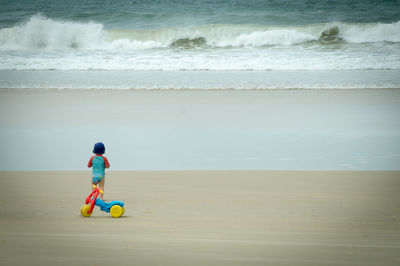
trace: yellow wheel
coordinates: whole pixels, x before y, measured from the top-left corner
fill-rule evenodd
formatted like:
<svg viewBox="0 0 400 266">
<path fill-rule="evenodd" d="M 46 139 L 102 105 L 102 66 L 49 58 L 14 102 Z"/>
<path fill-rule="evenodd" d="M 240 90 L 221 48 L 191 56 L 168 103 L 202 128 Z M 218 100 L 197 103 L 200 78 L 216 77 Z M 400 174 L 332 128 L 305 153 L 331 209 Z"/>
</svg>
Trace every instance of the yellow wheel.
<svg viewBox="0 0 400 266">
<path fill-rule="evenodd" d="M 84 217 L 90 217 L 92 213 L 89 213 L 91 206 L 86 204 L 84 206 L 83 204 L 80 210 L 81 215 Z"/>
<path fill-rule="evenodd" d="M 124 207 L 122 207 L 122 212 L 121 217 L 123 215 L 125 211 Z"/>
<path fill-rule="evenodd" d="M 110 212 L 111 216 L 115 218 L 117 218 L 121 216 L 124 212 L 123 208 L 122 207 L 118 205 L 115 205 L 111 207 Z"/>
</svg>

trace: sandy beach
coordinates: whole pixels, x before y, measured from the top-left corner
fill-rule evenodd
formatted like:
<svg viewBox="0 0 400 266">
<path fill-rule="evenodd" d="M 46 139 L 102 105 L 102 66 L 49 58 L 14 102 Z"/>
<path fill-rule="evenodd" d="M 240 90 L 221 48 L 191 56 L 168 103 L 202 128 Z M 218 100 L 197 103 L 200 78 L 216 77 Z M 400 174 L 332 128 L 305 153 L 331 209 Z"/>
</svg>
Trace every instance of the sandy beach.
<svg viewBox="0 0 400 266">
<path fill-rule="evenodd" d="M 400 261 L 400 215 L 399 172 L 344 172 L 242 171 L 166 171 L 126 172 L 110 171 L 106 183 L 105 200 L 123 200 L 126 204 L 126 214 L 120 218 L 114 218 L 96 208 L 91 218 L 84 218 L 79 215 L 79 209 L 89 191 L 87 170 L 66 172 L 0 172 L 0 202 L 0 265 L 7 265 L 336 265 L 398 265 Z"/>
<path fill-rule="evenodd" d="M 120 90 L 0 90 L 0 143 L 3 150 L 0 156 L 0 265 L 256 265 L 400 265 L 400 174 L 398 170 L 399 124 L 398 119 L 400 94 L 398 90 L 282 90 L 262 91 Z M 120 200 L 126 202 L 125 217 L 116 219 L 96 208 L 91 218 L 80 217 L 79 210 L 89 192 L 89 171 L 86 167 L 94 142 L 104 140 L 111 167 L 106 178 L 106 200 Z"/>
</svg>

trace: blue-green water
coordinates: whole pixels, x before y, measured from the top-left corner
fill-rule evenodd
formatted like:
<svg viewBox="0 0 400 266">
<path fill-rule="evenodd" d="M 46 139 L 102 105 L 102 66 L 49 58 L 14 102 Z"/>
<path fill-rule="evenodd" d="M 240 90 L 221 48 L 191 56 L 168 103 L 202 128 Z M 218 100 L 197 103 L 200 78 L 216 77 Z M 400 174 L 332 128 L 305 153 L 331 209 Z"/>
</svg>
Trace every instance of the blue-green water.
<svg viewBox="0 0 400 266">
<path fill-rule="evenodd" d="M 225 88 L 248 89 L 305 88 L 399 88 L 400 82 L 400 1 L 355 1 L 223 0 L 212 0 L 100 1 L 42 1 L 27 0 L 23 1 L 0 1 L 0 88 L 147 88 Z M 44 71 L 32 78 L 26 71 Z M 181 80 L 181 71 L 192 72 L 184 76 L 195 77 Z M 82 80 L 81 76 L 97 77 Z M 117 82 L 109 84 L 110 76 Z M 200 72 L 218 72 L 206 75 Z M 296 78 L 292 78 L 294 72 L 299 73 Z M 302 76 L 303 71 L 313 72 Z M 259 74 L 263 72 L 269 72 L 264 76 Z"/>
<path fill-rule="evenodd" d="M 326 0 L 305 0 L 301 1 L 283 0 L 160 0 L 149 1 L 147 0 L 135 1 L 130 0 L 110 1 L 93 0 L 89 1 L 72 0 L 68 1 L 56 1 L 30 0 L 20 1 L 11 0 L 7 1 L 1 1 L 2 5 L 0 12 L 0 27 L 10 27 L 38 13 L 42 14 L 50 18 L 85 23 L 92 21 L 104 24 L 106 28 L 137 29 L 156 29 L 168 27 L 180 27 L 213 24 L 225 24 L 282 25 L 303 25 L 332 22 L 365 23 L 392 23 L 400 20 L 400 1 L 389 1 L 367 0 L 363 1 L 341 0 L 336 1 Z"/>
<path fill-rule="evenodd" d="M 400 82 L 400 1 L 340 1 L 238 0 L 212 0 L 101 1 L 97 0 L 85 1 L 42 1 L 27 0 L 23 1 L 0 1 L 0 88 L 105 88 L 208 88 L 265 89 L 288 88 L 399 88 Z M 24 79 L 26 71 L 48 71 L 48 77 L 42 73 L 31 79 Z M 193 73 L 185 76 L 196 76 L 185 82 L 179 82 L 182 71 Z M 98 76 L 79 83 L 81 76 Z M 289 76 L 294 72 L 299 73 L 295 83 Z M 117 81 L 113 85 L 108 82 L 110 75 Z M 128 72 L 132 72 L 135 79 L 126 78 Z M 198 71 L 218 73 L 198 75 Z M 313 72 L 301 78 L 303 71 Z M 268 72 L 267 76 L 259 78 L 261 72 Z M 66 84 L 64 80 L 67 75 L 71 83 Z M 113 71 L 107 74 L 97 74 L 102 71 Z M 209 81 L 216 78 L 218 86 Z M 161 72 L 156 78 L 147 79 Z M 340 75 L 345 77 L 338 83 Z M 137 80 L 147 80 L 141 83 Z"/>
<path fill-rule="evenodd" d="M 74 70 L 87 71 L 94 70 L 117 71 L 229 71 L 295 71 L 400 70 L 400 1 L 263 1 L 259 0 L 247 1 L 230 0 L 226 1 L 160 1 L 2 1 L 0 9 L 0 70 L 41 70 L 64 71 Z M 398 87 L 400 82 L 397 78 L 384 83 L 377 83 L 371 87 Z M 13 79 L 0 82 L 0 87 L 15 86 Z M 252 88 L 238 79 L 237 88 Z M 123 87 L 133 88 L 142 87 L 127 82 Z M 331 87 L 336 85 L 319 83 L 314 86 Z M 265 84 L 265 88 L 278 88 L 279 84 L 272 86 Z M 208 86 L 198 83 L 199 89 Z M 369 87 L 356 83 L 357 87 Z M 186 84 L 188 88 L 197 84 Z M 58 87 L 56 83 L 48 86 Z M 27 83 L 26 87 L 35 85 Z M 294 87 L 302 87 L 304 83 Z"/>
</svg>

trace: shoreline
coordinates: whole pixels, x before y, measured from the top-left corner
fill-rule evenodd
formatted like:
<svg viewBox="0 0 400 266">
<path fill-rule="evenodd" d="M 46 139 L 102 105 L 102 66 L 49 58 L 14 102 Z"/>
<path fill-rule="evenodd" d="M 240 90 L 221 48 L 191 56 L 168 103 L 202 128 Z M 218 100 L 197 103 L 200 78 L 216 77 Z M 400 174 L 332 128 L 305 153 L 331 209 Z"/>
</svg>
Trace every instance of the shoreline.
<svg viewBox="0 0 400 266">
<path fill-rule="evenodd" d="M 269 89 L 273 90 L 298 89 L 362 89 L 399 88 L 400 84 L 399 80 L 400 70 L 293 70 L 281 71 L 277 70 L 261 71 L 207 71 L 201 70 L 179 71 L 123 70 L 0 70 L 0 88 L 13 88 L 74 89 L 78 88 L 85 89 L 104 89 L 129 90 L 134 89 L 167 90 L 171 89 L 210 90 L 218 89 L 235 90 L 258 90 Z"/>
<path fill-rule="evenodd" d="M 226 169 L 239 170 L 400 170 L 400 125 L 396 116 L 400 111 L 400 89 L 379 90 L 134 90 L 0 90 L 0 110 L 4 115 L 0 117 L 0 145 L 9 153 L 0 155 L 0 170 L 83 170 L 93 144 L 99 141 L 105 142 L 112 167 L 118 170 L 222 170 Z M 26 150 L 40 151 L 37 156 L 22 166 L 17 160 Z M 52 155 L 56 149 L 64 151 L 70 162 L 65 164 Z M 126 150 L 135 151 L 126 157 Z"/>
<path fill-rule="evenodd" d="M 70 88 L 66 87 L 56 88 L 39 88 L 30 87 L 28 88 L 0 88 L 0 93 L 25 92 L 82 92 L 80 93 L 89 92 L 124 92 L 128 93 L 141 92 L 149 92 L 147 93 L 156 92 L 225 92 L 268 92 L 272 93 L 277 92 L 293 92 L 300 91 L 319 92 L 347 92 L 345 91 L 352 92 L 364 92 L 362 91 L 368 92 L 375 91 L 379 92 L 390 91 L 396 91 L 400 90 L 400 87 L 394 87 L 392 88 L 388 87 L 376 88 L 372 87 L 360 88 L 309 88 L 294 87 L 284 88 L 248 88 L 244 89 L 228 88 L 212 88 L 208 89 L 200 88 L 95 88 L 97 87 L 89 88 Z"/>
</svg>

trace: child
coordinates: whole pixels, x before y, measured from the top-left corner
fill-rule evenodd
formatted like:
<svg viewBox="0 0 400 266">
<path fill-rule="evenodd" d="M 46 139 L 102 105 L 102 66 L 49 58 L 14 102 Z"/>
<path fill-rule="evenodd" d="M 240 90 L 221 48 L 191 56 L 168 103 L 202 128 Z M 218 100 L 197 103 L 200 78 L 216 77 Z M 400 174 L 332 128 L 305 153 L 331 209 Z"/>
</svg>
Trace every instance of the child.
<svg viewBox="0 0 400 266">
<path fill-rule="evenodd" d="M 98 184 L 99 189 L 103 191 L 104 191 L 105 177 L 105 168 L 109 168 L 111 166 L 110 165 L 107 158 L 103 155 L 105 152 L 105 147 L 103 143 L 99 142 L 94 145 L 93 153 L 95 154 L 95 155 L 91 157 L 88 163 L 88 168 L 92 167 L 92 184 L 97 185 Z M 103 193 L 100 193 L 100 197 L 103 201 Z"/>
</svg>

